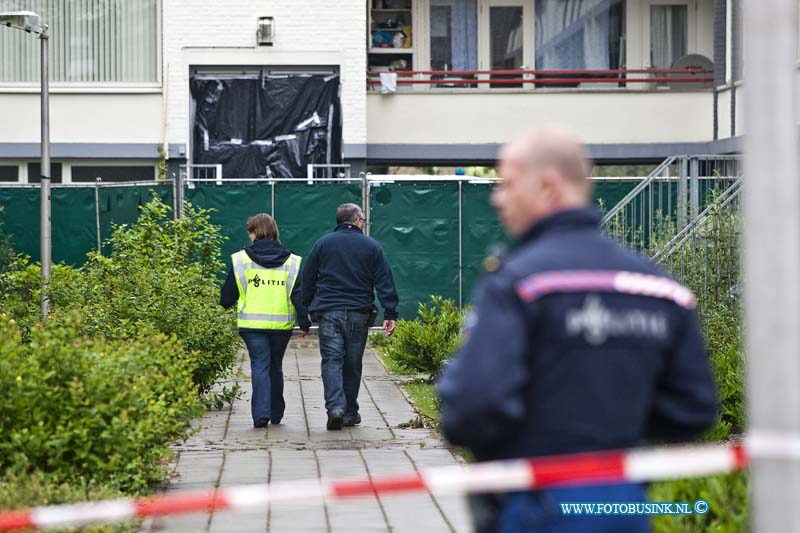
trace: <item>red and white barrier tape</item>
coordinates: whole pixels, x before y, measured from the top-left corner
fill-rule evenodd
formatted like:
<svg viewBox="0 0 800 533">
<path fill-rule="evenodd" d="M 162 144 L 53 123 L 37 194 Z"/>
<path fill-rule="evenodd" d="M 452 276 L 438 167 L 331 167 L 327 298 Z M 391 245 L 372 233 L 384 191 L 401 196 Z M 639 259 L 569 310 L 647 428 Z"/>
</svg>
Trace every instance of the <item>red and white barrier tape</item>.
<svg viewBox="0 0 800 533">
<path fill-rule="evenodd" d="M 177 493 L 145 498 L 115 500 L 67 505 L 44 506 L 20 511 L 0 512 L 0 531 L 78 526 L 121 521 L 139 517 L 152 517 L 210 510 L 243 509 L 267 503 L 324 499 L 333 500 L 369 495 L 380 495 L 402 492 L 429 491 L 436 494 L 513 491 L 558 486 L 651 481 L 700 476 L 730 472 L 744 467 L 748 461 L 744 448 L 737 444 L 720 445 L 694 445 L 636 449 L 624 451 L 598 452 L 434 468 L 417 473 L 354 479 L 305 481 L 233 487 L 214 491 Z"/>
</svg>

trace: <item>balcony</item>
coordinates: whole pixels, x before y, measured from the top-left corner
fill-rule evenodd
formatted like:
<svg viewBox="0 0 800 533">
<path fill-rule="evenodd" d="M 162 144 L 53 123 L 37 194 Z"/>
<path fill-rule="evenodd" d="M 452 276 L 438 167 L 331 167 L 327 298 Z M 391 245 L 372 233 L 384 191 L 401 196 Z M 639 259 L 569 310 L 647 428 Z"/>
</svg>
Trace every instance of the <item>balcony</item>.
<svg viewBox="0 0 800 533">
<path fill-rule="evenodd" d="M 709 142 L 714 135 L 713 63 L 713 0 L 595 0 L 370 0 L 367 54 L 367 135 L 369 147 L 378 146 L 385 155 L 390 145 L 485 145 L 484 154 L 531 125 L 554 121 L 577 131 L 588 143 L 605 145 Z"/>
<path fill-rule="evenodd" d="M 380 75 L 370 75 L 367 82 L 371 88 L 367 98 L 368 138 L 370 145 L 383 144 L 500 144 L 534 124 L 559 123 L 579 133 L 590 144 L 686 143 L 709 141 L 713 136 L 713 92 L 709 87 L 712 74 L 706 69 L 657 69 L 577 71 L 425 71 L 397 73 L 397 93 L 382 95 Z"/>
</svg>

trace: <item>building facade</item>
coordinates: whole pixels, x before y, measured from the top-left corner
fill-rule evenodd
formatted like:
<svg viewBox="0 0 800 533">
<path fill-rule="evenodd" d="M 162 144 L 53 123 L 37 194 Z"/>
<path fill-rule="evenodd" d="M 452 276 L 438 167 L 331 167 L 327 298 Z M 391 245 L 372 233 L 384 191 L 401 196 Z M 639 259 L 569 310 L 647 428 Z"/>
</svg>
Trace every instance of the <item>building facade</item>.
<svg viewBox="0 0 800 533">
<path fill-rule="evenodd" d="M 213 110 L 213 134 L 225 149 L 240 153 L 248 144 L 267 159 L 279 142 L 303 130 L 298 123 L 265 139 L 259 131 L 272 126 L 249 122 L 248 103 L 229 90 L 229 98 L 210 111 L 203 106 L 208 94 L 192 93 L 192 79 L 228 80 L 248 78 L 262 120 L 281 121 L 268 113 L 271 80 L 307 76 L 337 78 L 336 114 L 319 113 L 313 140 L 327 136 L 322 162 L 350 164 L 356 173 L 374 165 L 493 164 L 499 145 L 533 124 L 558 123 L 577 131 L 587 142 L 599 162 L 654 162 L 677 153 L 727 153 L 735 150 L 744 126 L 740 118 L 742 91 L 740 0 L 347 0 L 331 1 L 239 0 L 0 0 L 0 12 L 24 9 L 38 12 L 50 27 L 51 131 L 54 182 L 157 179 L 161 162 L 174 174 L 182 164 L 205 161 L 200 152 L 212 152 L 199 124 Z M 0 181 L 36 182 L 39 174 L 39 42 L 23 32 L 0 28 Z M 269 24 L 270 32 L 258 34 L 259 25 Z M 302 154 L 304 145 L 290 154 Z"/>
</svg>

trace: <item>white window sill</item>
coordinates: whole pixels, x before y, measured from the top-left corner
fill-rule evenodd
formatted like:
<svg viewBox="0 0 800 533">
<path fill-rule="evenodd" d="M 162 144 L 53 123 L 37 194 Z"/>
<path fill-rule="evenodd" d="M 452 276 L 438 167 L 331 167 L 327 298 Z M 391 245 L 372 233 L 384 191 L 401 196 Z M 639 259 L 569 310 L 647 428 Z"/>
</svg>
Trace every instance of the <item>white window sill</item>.
<svg viewBox="0 0 800 533">
<path fill-rule="evenodd" d="M 143 84 L 57 84 L 51 83 L 48 91 L 52 94 L 157 94 L 162 92 L 162 87 L 161 83 Z M 26 84 L 4 83 L 0 82 L 0 94 L 40 94 L 40 84 Z"/>
</svg>

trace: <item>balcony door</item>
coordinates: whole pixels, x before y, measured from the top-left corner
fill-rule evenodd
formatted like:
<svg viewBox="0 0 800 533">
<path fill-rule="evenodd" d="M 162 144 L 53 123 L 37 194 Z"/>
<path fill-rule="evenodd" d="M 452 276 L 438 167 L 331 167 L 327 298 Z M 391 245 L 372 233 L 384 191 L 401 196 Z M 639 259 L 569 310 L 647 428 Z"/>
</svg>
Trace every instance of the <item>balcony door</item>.
<svg viewBox="0 0 800 533">
<path fill-rule="evenodd" d="M 515 70 L 523 68 L 532 68 L 533 29 L 530 0 L 479 0 L 479 69 L 484 70 Z M 520 84 L 501 83 L 489 85 L 493 87 L 520 87 Z M 501 80 L 509 76 L 492 75 L 491 80 Z"/>
<path fill-rule="evenodd" d="M 646 68 L 670 68 L 682 56 L 696 52 L 697 48 L 697 5 L 695 0 L 647 0 L 644 4 L 643 45 L 644 59 Z"/>
</svg>

